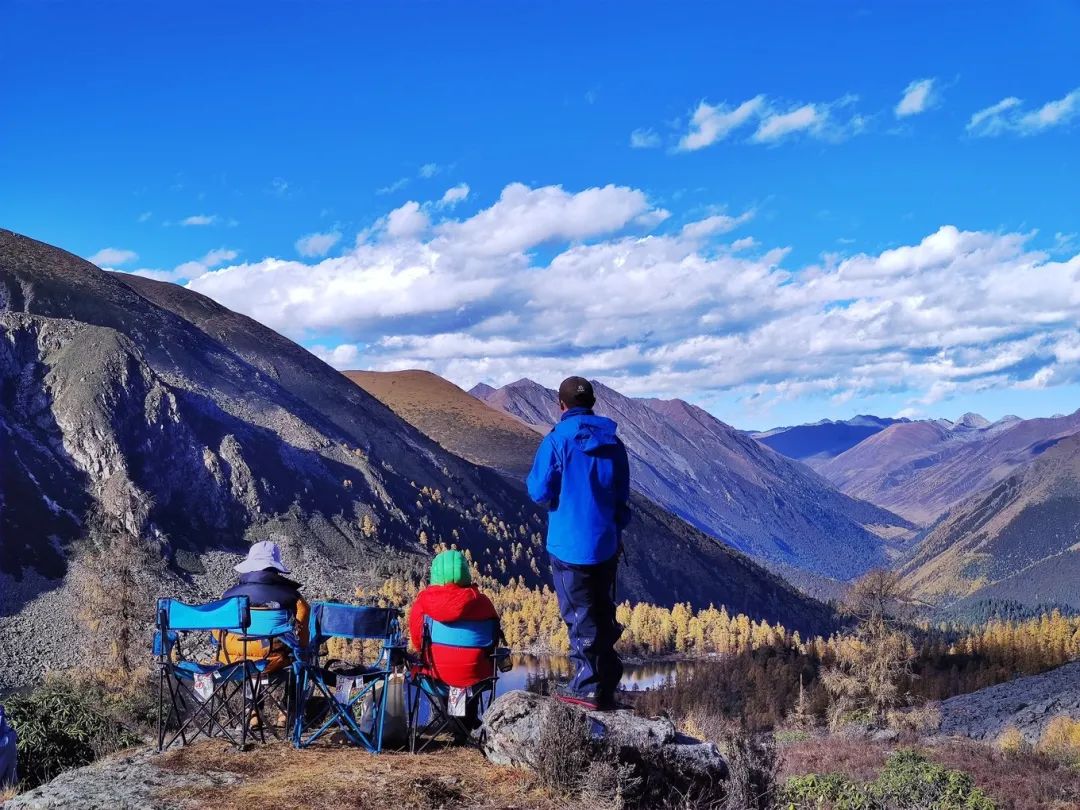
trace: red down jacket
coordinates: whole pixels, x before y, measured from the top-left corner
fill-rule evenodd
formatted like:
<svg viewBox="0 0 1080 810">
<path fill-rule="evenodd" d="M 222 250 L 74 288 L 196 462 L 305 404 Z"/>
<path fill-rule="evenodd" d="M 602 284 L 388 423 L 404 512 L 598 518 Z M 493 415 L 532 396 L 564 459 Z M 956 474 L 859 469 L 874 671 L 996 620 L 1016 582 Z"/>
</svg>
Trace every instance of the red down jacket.
<svg viewBox="0 0 1080 810">
<path fill-rule="evenodd" d="M 453 584 L 427 586 L 419 593 L 410 610 L 409 617 L 410 642 L 414 650 L 421 650 L 424 618 L 428 616 L 441 623 L 452 623 L 459 620 L 474 620 L 497 619 L 498 615 L 491 601 L 474 586 L 465 587 Z M 463 648 L 432 644 L 430 661 L 425 662 L 424 669 L 449 686 L 468 687 L 492 675 L 493 664 L 489 651 L 472 648 Z"/>
</svg>

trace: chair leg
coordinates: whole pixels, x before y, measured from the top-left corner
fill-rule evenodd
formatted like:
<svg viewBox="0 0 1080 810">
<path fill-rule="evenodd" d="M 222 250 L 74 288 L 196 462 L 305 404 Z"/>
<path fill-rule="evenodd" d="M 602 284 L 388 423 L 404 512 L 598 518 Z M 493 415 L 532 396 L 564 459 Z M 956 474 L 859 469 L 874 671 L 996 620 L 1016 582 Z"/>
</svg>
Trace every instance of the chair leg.
<svg viewBox="0 0 1080 810">
<path fill-rule="evenodd" d="M 417 687 L 413 686 L 409 691 L 408 695 L 409 699 L 409 748 L 411 754 L 416 754 L 417 728 L 419 717 L 419 691 Z"/>
<path fill-rule="evenodd" d="M 158 691 L 157 720 L 157 752 L 161 753 L 164 740 L 164 732 L 165 724 L 163 720 L 164 676 L 164 667 L 162 664 L 159 668 Z"/>
</svg>

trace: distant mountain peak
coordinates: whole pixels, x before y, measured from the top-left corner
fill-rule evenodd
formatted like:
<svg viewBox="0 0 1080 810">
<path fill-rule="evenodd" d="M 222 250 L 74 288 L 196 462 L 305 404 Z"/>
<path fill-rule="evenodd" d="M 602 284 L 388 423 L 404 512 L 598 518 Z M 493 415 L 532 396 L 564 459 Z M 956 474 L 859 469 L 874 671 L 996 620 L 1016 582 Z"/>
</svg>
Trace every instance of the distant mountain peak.
<svg viewBox="0 0 1080 810">
<path fill-rule="evenodd" d="M 471 388 L 468 393 L 478 399 L 485 400 L 495 393 L 496 389 L 492 386 L 481 381 Z"/>
<path fill-rule="evenodd" d="M 973 412 L 969 412 L 962 415 L 953 425 L 954 428 L 977 429 L 982 429 L 991 425 L 990 421 L 983 416 Z"/>
</svg>

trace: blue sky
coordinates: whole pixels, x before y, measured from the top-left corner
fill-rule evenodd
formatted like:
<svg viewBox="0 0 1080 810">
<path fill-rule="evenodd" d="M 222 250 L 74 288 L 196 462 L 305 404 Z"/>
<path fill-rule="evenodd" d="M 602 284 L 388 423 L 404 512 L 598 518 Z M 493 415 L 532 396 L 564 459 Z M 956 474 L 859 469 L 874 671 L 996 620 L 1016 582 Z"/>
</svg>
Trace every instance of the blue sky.
<svg viewBox="0 0 1080 810">
<path fill-rule="evenodd" d="M 0 119 L 0 224 L 113 267 L 186 283 L 279 329 L 342 367 L 429 367 L 465 385 L 531 376 L 553 385 L 564 372 L 583 370 L 632 393 L 686 397 L 739 426 L 756 427 L 865 413 L 955 416 L 966 410 L 1026 416 L 1075 410 L 1080 392 L 1079 292 L 1080 254 L 1080 6 L 1074 3 L 1002 4 L 541 4 L 47 3 L 7 2 L 0 46 L 5 99 Z"/>
</svg>

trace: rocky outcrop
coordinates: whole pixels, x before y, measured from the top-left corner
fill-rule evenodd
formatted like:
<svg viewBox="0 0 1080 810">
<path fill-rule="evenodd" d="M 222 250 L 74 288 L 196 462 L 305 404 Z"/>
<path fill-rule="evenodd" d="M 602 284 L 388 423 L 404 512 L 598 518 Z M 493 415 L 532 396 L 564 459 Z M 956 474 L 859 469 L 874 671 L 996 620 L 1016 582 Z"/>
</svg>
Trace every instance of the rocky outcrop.
<svg viewBox="0 0 1080 810">
<path fill-rule="evenodd" d="M 160 756 L 148 749 L 135 752 L 123 752 L 87 766 L 66 772 L 46 784 L 17 796 L 4 804 L 5 810 L 59 810 L 64 807 L 82 810 L 167 810 L 190 806 L 179 798 L 187 791 L 238 784 L 243 778 L 232 772 L 206 770 L 186 771 L 159 768 Z"/>
<path fill-rule="evenodd" d="M 679 789 L 685 794 L 715 789 L 727 779 L 728 771 L 726 763 L 715 745 L 680 734 L 669 718 L 642 718 L 630 711 L 588 712 L 559 703 L 551 698 L 524 691 L 511 691 L 498 697 L 485 713 L 483 723 L 483 752 L 492 763 L 543 770 L 545 757 L 552 755 L 545 747 L 574 744 L 572 740 L 564 741 L 550 734 L 553 712 L 570 710 L 582 714 L 587 720 L 595 757 L 609 755 L 632 772 L 632 779 L 640 783 L 639 791 L 648 792 L 651 786 L 661 786 L 664 791 Z"/>
<path fill-rule="evenodd" d="M 1046 726 L 1055 716 L 1064 715 L 1080 721 L 1080 662 L 1074 662 L 1043 674 L 1021 678 L 971 693 L 948 699 L 941 704 L 941 734 L 947 736 L 962 736 L 984 741 L 993 741 L 1007 728 L 1016 727 L 1030 744 L 1037 742 Z"/>
</svg>

